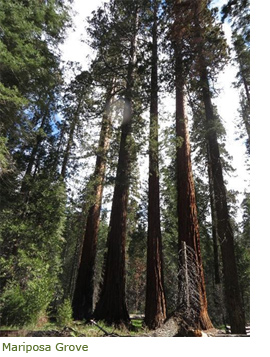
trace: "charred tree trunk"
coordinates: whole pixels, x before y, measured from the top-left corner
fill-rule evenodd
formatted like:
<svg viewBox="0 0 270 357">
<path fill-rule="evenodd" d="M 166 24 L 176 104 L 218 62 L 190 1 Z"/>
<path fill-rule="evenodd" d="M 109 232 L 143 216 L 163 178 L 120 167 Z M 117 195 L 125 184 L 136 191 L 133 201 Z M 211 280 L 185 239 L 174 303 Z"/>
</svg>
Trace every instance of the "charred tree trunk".
<svg viewBox="0 0 270 357">
<path fill-rule="evenodd" d="M 99 299 L 97 303 L 93 316 L 98 320 L 103 320 L 110 324 L 114 324 L 119 325 L 124 324 L 128 324 L 130 320 L 129 315 L 127 310 L 125 284 L 126 286 L 125 258 L 126 236 L 127 210 L 129 189 L 131 166 L 131 147 L 132 121 L 133 112 L 132 103 L 132 97 L 134 78 L 134 70 L 136 58 L 136 47 L 138 14 L 136 18 L 134 29 L 134 34 L 130 44 L 130 57 L 127 76 L 123 120 L 121 128 L 121 134 L 119 154 L 116 177 L 116 181 L 114 190 L 107 245 L 108 249 L 105 264 L 104 278 Z"/>
<path fill-rule="evenodd" d="M 104 180 L 106 167 L 106 156 L 110 145 L 111 123 L 111 117 L 110 108 L 112 95 L 110 90 L 106 102 L 105 112 L 103 116 L 100 136 L 96 163 L 94 173 L 91 179 L 92 188 L 91 189 L 90 206 L 87 219 L 79 268 L 75 288 L 73 299 L 73 315 L 75 319 L 89 319 L 93 312 L 94 277 L 97 248 L 97 242 L 99 223 Z"/>
<path fill-rule="evenodd" d="M 158 145 L 158 68 L 157 23 L 157 14 L 158 8 L 157 1 L 154 1 L 154 21 L 152 31 L 152 36 L 153 40 L 152 47 L 152 64 L 151 87 L 150 122 L 149 158 L 149 182 L 148 205 L 148 229 L 147 252 L 147 272 L 146 295 L 145 323 L 148 328 L 153 329 L 160 327 L 166 318 L 166 303 L 164 289 L 163 274 L 162 251 L 162 245 L 160 221 L 160 203 L 159 180 Z"/>
</svg>

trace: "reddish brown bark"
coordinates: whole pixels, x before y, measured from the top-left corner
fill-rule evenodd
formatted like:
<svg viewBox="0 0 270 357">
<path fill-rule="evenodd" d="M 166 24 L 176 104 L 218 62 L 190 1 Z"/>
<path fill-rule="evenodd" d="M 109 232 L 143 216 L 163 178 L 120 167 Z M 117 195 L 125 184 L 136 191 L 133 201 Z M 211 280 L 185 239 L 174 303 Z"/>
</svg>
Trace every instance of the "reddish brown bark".
<svg viewBox="0 0 270 357">
<path fill-rule="evenodd" d="M 174 7 L 175 23 L 173 35 L 174 36 L 175 56 L 176 103 L 176 126 L 177 148 L 177 195 L 178 231 L 179 253 L 184 242 L 195 251 L 195 263 L 198 268 L 199 281 L 198 286 L 198 291 L 200 298 L 200 310 L 198 320 L 193 322 L 202 329 L 208 329 L 213 327 L 210 319 L 208 315 L 205 284 L 200 245 L 200 240 L 194 184 L 192 170 L 190 151 L 190 147 L 187 118 L 185 110 L 185 95 L 184 90 L 185 80 L 182 44 L 183 46 L 183 36 L 185 29 L 181 27 L 184 14 L 183 8 L 181 2 L 177 2 Z M 179 256 L 179 264 L 181 264 L 181 256 Z"/>
<path fill-rule="evenodd" d="M 125 259 L 126 235 L 127 211 L 131 166 L 131 149 L 132 119 L 133 115 L 132 98 L 132 94 L 134 79 L 134 69 L 136 57 L 136 49 L 137 29 L 138 15 L 136 15 L 133 37 L 130 44 L 130 57 L 127 76 L 125 96 L 125 101 L 122 126 L 121 127 L 121 134 L 119 155 L 115 185 L 113 197 L 108 238 L 107 243 L 108 249 L 105 264 L 104 278 L 99 299 L 96 306 L 93 316 L 98 320 L 103 320 L 110 324 L 128 324 L 130 320 L 127 309 L 125 288 L 126 282 Z"/>
<path fill-rule="evenodd" d="M 122 130 L 120 146 L 118 166 L 111 213 L 109 233 L 107 241 L 108 249 L 105 263 L 104 280 L 102 286 L 101 293 L 94 312 L 94 317 L 98 320 L 103 320 L 111 324 L 126 324 L 129 320 L 129 316 L 126 305 L 125 286 L 126 277 L 125 276 L 125 255 L 126 233 L 127 210 L 128 198 L 128 187 L 129 189 L 128 179 L 130 170 L 129 165 L 129 155 L 128 138 L 131 132 L 131 101 L 126 98 L 124 118 L 122 126 Z"/>
<path fill-rule="evenodd" d="M 164 288 L 163 275 L 162 250 L 162 243 L 160 221 L 160 203 L 159 180 L 158 145 L 158 69 L 157 64 L 158 60 L 157 45 L 157 2 L 154 3 L 154 20 L 152 33 L 153 37 L 152 52 L 152 64 L 151 87 L 150 122 L 149 157 L 149 182 L 148 205 L 148 229 L 147 252 L 147 273 L 146 296 L 145 323 L 148 328 L 153 329 L 160 327 L 166 318 L 166 304 Z"/>
<path fill-rule="evenodd" d="M 106 167 L 106 155 L 108 151 L 110 143 L 111 123 L 110 103 L 111 101 L 111 90 L 106 101 L 105 114 L 104 112 L 102 123 L 98 151 L 94 173 L 91 179 L 92 189 L 90 194 L 91 196 L 91 202 L 88 214 L 82 249 L 80 263 L 75 288 L 73 299 L 73 315 L 75 319 L 89 319 L 92 314 L 93 310 L 94 279 L 95 265 L 97 249 L 97 243 L 99 223 L 104 180 Z"/>
<path fill-rule="evenodd" d="M 195 190 L 192 172 L 190 153 L 190 147 L 186 116 L 184 106 L 184 94 L 182 80 L 177 80 L 176 89 L 176 129 L 177 137 L 181 139 L 182 143 L 177 149 L 177 184 L 178 200 L 177 209 L 178 213 L 179 251 L 181 248 L 181 242 L 183 241 L 194 250 L 196 257 L 199 270 L 200 282 L 198 287 L 201 301 L 201 307 L 199 319 L 196 323 L 203 329 L 208 329 L 213 327 L 208 315 L 207 306 L 207 302 L 205 285 L 200 246 L 199 226 L 198 225 Z"/>
</svg>

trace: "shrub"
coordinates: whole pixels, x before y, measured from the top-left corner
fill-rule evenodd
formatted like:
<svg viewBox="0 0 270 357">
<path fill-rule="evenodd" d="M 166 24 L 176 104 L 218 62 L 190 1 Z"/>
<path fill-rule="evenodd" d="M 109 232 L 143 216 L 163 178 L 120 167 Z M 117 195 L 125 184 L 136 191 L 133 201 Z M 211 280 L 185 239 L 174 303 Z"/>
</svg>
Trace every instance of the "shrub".
<svg viewBox="0 0 270 357">
<path fill-rule="evenodd" d="M 58 306 L 56 320 L 59 325 L 68 325 L 72 320 L 72 308 L 71 303 L 69 299 L 65 299 L 62 304 Z"/>
</svg>

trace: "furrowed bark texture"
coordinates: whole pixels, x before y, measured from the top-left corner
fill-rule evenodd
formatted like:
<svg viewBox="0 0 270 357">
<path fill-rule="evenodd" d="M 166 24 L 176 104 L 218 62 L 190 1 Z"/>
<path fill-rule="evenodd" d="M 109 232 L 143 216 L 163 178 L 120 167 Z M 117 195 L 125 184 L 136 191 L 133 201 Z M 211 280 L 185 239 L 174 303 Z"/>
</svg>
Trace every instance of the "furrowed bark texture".
<svg viewBox="0 0 270 357">
<path fill-rule="evenodd" d="M 105 111 L 103 117 L 101 129 L 95 169 L 92 179 L 91 202 L 87 218 L 86 226 L 83 243 L 80 263 L 77 277 L 73 299 L 73 315 L 75 319 L 89 319 L 93 312 L 94 277 L 96 256 L 97 252 L 97 243 L 99 223 L 103 189 L 103 185 L 106 168 L 106 156 L 110 145 L 111 127 L 111 115 L 110 111 L 111 97 L 111 91 L 107 97 Z"/>
<path fill-rule="evenodd" d="M 175 64 L 176 92 L 176 126 L 177 148 L 177 195 L 178 231 L 179 253 L 182 247 L 182 242 L 184 242 L 194 250 L 195 254 L 196 264 L 199 270 L 198 273 L 199 279 L 198 286 L 198 290 L 200 298 L 200 311 L 198 321 L 193 322 L 202 329 L 208 329 L 213 327 L 208 314 L 205 284 L 200 245 L 200 240 L 195 193 L 195 189 L 192 172 L 187 117 L 185 111 L 185 96 L 184 91 L 185 79 L 182 46 L 182 34 L 184 30 L 181 29 L 181 19 L 183 19 L 183 8 L 181 2 L 177 2 L 174 7 L 174 12 L 176 24 L 174 28 Z M 179 264 L 181 264 L 181 256 L 179 256 Z"/>
<path fill-rule="evenodd" d="M 126 232 L 128 193 L 129 160 L 128 145 L 128 137 L 131 131 L 130 123 L 131 115 L 131 101 L 126 98 L 124 116 L 127 121 L 122 124 L 122 130 L 116 181 L 113 198 L 109 232 L 107 241 L 108 249 L 105 268 L 104 277 L 101 293 L 94 312 L 94 317 L 98 320 L 103 320 L 109 323 L 121 324 L 129 321 L 129 316 L 127 310 L 125 294 L 125 254 Z"/>
<path fill-rule="evenodd" d="M 177 205 L 178 213 L 179 251 L 181 248 L 181 242 L 183 241 L 194 250 L 196 257 L 200 280 L 198 288 L 200 293 L 201 307 L 199 319 L 197 322 L 200 328 L 204 329 L 208 329 L 212 327 L 212 324 L 208 315 L 207 306 L 207 302 L 205 284 L 201 255 L 199 229 L 197 216 L 197 212 L 195 190 L 192 172 L 190 152 L 190 147 L 187 123 L 187 118 L 185 112 L 183 80 L 181 72 L 176 74 L 176 130 L 177 138 L 181 139 L 182 143 L 177 146 L 177 183 L 178 201 Z M 177 55 L 176 67 L 177 73 L 179 68 L 181 68 L 181 59 Z"/>
<path fill-rule="evenodd" d="M 152 47 L 152 64 L 151 87 L 150 122 L 149 158 L 149 182 L 148 205 L 148 229 L 147 252 L 147 273 L 146 296 L 145 323 L 150 329 L 154 329 L 160 327 L 166 318 L 166 304 L 164 288 L 162 253 L 162 243 L 160 221 L 160 203 L 159 180 L 158 145 L 158 69 L 157 65 L 158 59 L 157 34 L 157 2 L 154 2 L 154 19 L 152 31 L 153 40 Z"/>
</svg>

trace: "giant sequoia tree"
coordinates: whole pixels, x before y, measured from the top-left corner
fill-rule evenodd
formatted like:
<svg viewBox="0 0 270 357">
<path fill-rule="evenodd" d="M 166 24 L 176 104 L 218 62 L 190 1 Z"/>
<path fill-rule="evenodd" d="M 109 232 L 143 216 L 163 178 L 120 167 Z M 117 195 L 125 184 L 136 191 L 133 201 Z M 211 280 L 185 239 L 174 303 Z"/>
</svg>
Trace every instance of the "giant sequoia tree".
<svg viewBox="0 0 270 357">
<path fill-rule="evenodd" d="M 155 0 L 152 4 L 153 19 L 152 24 L 152 59 L 151 64 L 152 68 L 151 75 L 151 90 L 150 113 L 149 155 L 149 185 L 148 208 L 148 233 L 147 256 L 147 274 L 146 297 L 145 322 L 149 328 L 155 328 L 160 326 L 164 321 L 166 317 L 166 304 L 164 288 L 163 265 L 160 219 L 160 200 L 159 177 L 159 162 L 158 158 L 159 154 L 158 148 L 159 144 L 158 139 L 158 20 L 159 2 Z"/>
<path fill-rule="evenodd" d="M 206 329 L 212 327 L 208 314 L 204 277 L 200 245 L 200 241 L 195 194 L 195 190 L 192 172 L 187 116 L 185 108 L 185 86 L 188 69 L 191 58 L 188 59 L 188 51 L 187 40 L 190 35 L 188 26 L 192 20 L 190 9 L 186 3 L 176 2 L 173 7 L 174 19 L 174 23 L 172 29 L 172 38 L 175 56 L 175 75 L 176 97 L 176 126 L 177 148 L 176 162 L 177 178 L 177 196 L 178 229 L 179 251 L 181 252 L 182 242 L 184 242 L 193 249 L 198 272 L 198 280 L 196 283 L 200 301 L 196 319 L 195 324 L 197 323 L 201 328 Z M 178 263 L 183 264 L 181 253 L 180 254 Z M 179 276 L 180 284 L 184 276 Z"/>
<path fill-rule="evenodd" d="M 126 2 L 117 1 L 112 4 L 117 9 L 114 9 L 118 16 L 121 14 L 120 21 L 115 23 L 120 29 L 120 39 L 123 35 L 126 41 L 125 47 L 128 61 L 126 67 L 125 87 L 123 92 L 124 100 L 123 120 L 121 127 L 121 133 L 119 154 L 116 177 L 114 192 L 112 202 L 112 206 L 108 239 L 108 251 L 106 255 L 104 276 L 100 296 L 94 312 L 94 317 L 112 323 L 120 324 L 129 322 L 129 315 L 127 310 L 125 294 L 125 253 L 128 196 L 129 190 L 132 159 L 132 132 L 133 104 L 134 76 L 136 56 L 138 24 L 139 8 L 137 1 L 128 9 L 124 6 Z"/>
</svg>

